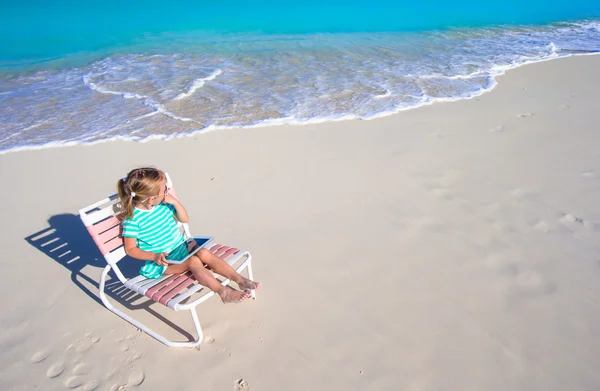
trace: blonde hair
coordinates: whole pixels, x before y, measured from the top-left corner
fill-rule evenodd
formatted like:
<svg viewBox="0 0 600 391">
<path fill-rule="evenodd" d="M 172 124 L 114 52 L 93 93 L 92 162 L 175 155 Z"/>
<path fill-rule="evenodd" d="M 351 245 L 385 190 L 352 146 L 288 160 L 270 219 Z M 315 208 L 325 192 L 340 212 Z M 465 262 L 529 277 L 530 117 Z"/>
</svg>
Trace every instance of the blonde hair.
<svg viewBox="0 0 600 391">
<path fill-rule="evenodd" d="M 124 219 L 133 217 L 133 211 L 136 204 L 154 195 L 159 191 L 160 182 L 166 179 L 164 172 L 155 168 L 147 167 L 142 167 L 130 171 L 125 178 L 120 179 L 117 183 L 117 192 L 121 206 L 120 218 Z"/>
</svg>

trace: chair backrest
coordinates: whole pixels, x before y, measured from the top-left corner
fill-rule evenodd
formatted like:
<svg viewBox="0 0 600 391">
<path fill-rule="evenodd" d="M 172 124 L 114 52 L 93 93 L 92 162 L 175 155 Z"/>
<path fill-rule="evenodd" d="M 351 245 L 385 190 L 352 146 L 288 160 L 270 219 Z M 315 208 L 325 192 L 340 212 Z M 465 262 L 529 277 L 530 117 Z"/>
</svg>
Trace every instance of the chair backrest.
<svg viewBox="0 0 600 391">
<path fill-rule="evenodd" d="M 102 254 L 109 265 L 113 267 L 118 278 L 123 282 L 127 281 L 116 264 L 126 256 L 123 239 L 121 235 L 121 222 L 118 217 L 120 210 L 118 195 L 114 194 L 111 196 L 79 210 L 79 214 L 82 221 Z M 190 238 L 189 228 L 186 224 L 178 223 L 179 227 L 183 230 L 185 236 Z M 170 194 L 175 195 L 171 180 L 167 173 L 167 184 Z"/>
<path fill-rule="evenodd" d="M 120 211 L 119 201 L 117 195 L 113 194 L 111 196 L 79 210 L 79 214 L 81 219 L 95 243 L 106 260 L 108 264 L 114 267 L 126 254 L 123 245 L 123 239 L 121 235 L 121 222 L 117 217 Z"/>
</svg>

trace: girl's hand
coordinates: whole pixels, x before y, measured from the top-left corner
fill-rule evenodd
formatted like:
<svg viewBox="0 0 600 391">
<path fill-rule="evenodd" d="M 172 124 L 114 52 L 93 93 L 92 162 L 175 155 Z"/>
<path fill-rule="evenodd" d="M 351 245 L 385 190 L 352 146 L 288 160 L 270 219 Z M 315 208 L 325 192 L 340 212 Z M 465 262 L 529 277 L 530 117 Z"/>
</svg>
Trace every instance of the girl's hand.
<svg viewBox="0 0 600 391">
<path fill-rule="evenodd" d="M 164 203 L 174 205 L 177 201 L 177 199 L 173 196 L 170 194 L 166 194 L 163 201 Z"/>
<path fill-rule="evenodd" d="M 160 266 L 164 266 L 168 265 L 168 260 L 167 262 L 166 257 L 167 253 L 156 253 L 153 261 L 159 265 Z"/>
</svg>

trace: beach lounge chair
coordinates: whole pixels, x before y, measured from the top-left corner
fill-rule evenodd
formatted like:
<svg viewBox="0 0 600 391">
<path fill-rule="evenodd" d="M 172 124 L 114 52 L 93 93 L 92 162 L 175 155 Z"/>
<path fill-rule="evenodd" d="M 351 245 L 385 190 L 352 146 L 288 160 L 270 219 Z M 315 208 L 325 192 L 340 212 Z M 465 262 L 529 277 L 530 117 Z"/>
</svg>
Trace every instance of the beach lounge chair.
<svg viewBox="0 0 600 391">
<path fill-rule="evenodd" d="M 148 279 L 140 275 L 127 279 L 117 265 L 126 255 L 124 248 L 120 222 L 117 218 L 119 211 L 118 196 L 113 195 L 79 210 L 80 217 L 106 261 L 107 265 L 102 272 L 99 287 L 99 296 L 104 305 L 111 311 L 166 345 L 172 347 L 195 347 L 203 341 L 203 332 L 196 312 L 195 307 L 215 294 L 196 282 L 193 276 L 189 272 L 178 275 L 166 275 L 158 279 Z M 106 279 L 111 270 L 127 289 L 177 311 L 189 310 L 197 333 L 197 338 L 192 341 L 171 341 L 113 306 L 108 300 L 105 291 Z M 204 247 L 230 264 L 240 273 L 246 269 L 248 278 L 253 279 L 251 262 L 252 258 L 250 252 L 213 243 L 211 237 L 193 237 L 198 240 L 207 241 Z M 186 239 L 192 238 L 188 224 L 178 223 Z M 174 194 L 171 181 L 167 173 L 167 184 L 170 194 Z M 220 282 L 225 285 L 231 281 L 226 279 Z M 251 297 L 255 298 L 254 290 Z"/>
</svg>

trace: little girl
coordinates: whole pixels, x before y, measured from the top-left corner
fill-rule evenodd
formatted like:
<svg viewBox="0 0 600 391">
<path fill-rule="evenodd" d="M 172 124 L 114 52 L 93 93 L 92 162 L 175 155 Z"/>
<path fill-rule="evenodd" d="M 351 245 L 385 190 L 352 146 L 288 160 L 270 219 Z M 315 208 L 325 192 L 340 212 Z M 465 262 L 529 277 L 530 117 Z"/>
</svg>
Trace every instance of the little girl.
<svg viewBox="0 0 600 391">
<path fill-rule="evenodd" d="M 156 168 L 140 168 L 130 171 L 126 177 L 118 181 L 117 189 L 122 207 L 121 215 L 125 250 L 129 256 L 146 261 L 140 270 L 140 274 L 148 278 L 158 278 L 165 274 L 179 274 L 186 271 L 191 271 L 199 283 L 217 293 L 224 303 L 240 302 L 250 297 L 250 291 L 258 288 L 260 284 L 243 277 L 223 260 L 204 248 L 180 264 L 168 264 L 167 259 L 184 259 L 188 254 L 186 246 L 180 246 L 185 240 L 177 225 L 177 221 L 188 223 L 188 215 L 186 210 L 177 198 L 168 193 L 165 174 Z M 210 270 L 237 283 L 240 291 L 222 285 L 214 276 Z"/>
</svg>

